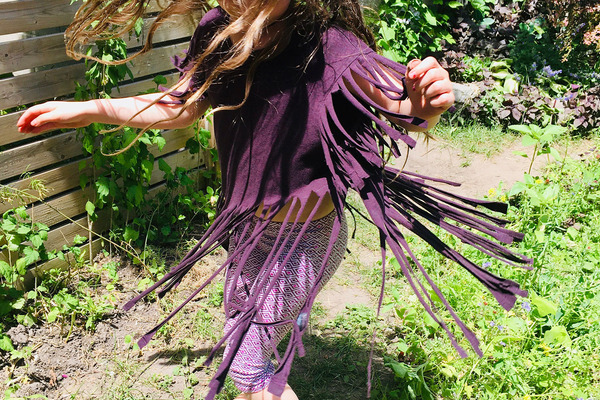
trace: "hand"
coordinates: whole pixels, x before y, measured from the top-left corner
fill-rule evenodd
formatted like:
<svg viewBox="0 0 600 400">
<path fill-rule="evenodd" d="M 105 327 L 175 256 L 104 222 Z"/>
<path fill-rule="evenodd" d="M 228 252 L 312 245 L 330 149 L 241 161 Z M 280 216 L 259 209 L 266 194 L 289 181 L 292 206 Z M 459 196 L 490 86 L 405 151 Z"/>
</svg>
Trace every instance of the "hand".
<svg viewBox="0 0 600 400">
<path fill-rule="evenodd" d="M 38 134 L 57 129 L 72 128 L 77 128 L 89 125 L 90 122 L 87 117 L 87 108 L 85 102 L 59 102 L 53 101 L 34 106 L 25 111 L 17 123 L 18 132 L 25 133 Z"/>
<path fill-rule="evenodd" d="M 428 57 L 421 61 L 416 59 L 409 62 L 407 66 L 406 83 L 408 90 L 408 96 L 412 104 L 412 110 L 411 115 L 427 120 L 438 117 L 454 104 L 455 99 L 452 90 L 452 82 L 450 81 L 448 72 L 442 68 L 436 59 L 432 57 Z"/>
</svg>

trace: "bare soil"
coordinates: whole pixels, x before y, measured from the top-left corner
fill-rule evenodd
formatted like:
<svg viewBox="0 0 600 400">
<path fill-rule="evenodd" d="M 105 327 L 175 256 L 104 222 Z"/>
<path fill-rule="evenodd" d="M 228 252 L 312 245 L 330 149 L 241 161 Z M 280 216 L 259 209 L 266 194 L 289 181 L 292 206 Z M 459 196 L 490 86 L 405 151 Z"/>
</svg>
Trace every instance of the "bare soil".
<svg viewBox="0 0 600 400">
<path fill-rule="evenodd" d="M 156 302 L 139 302 L 132 311 L 125 313 L 118 306 L 132 297 L 141 273 L 133 266 L 126 263 L 119 271 L 120 287 L 117 294 L 118 304 L 97 326 L 93 333 L 76 329 L 67 341 L 59 325 L 50 325 L 14 328 L 8 333 L 16 346 L 29 346 L 34 350 L 27 362 L 12 366 L 9 359 L 0 359 L 0 381 L 7 385 L 18 385 L 19 389 L 13 396 L 17 398 L 39 395 L 54 399 L 183 399 L 183 391 L 193 375 L 197 378 L 191 398 L 202 399 L 206 391 L 206 385 L 215 368 L 202 368 L 200 362 L 206 357 L 217 337 L 202 338 L 190 333 L 198 328 L 198 316 L 211 313 L 214 326 L 222 326 L 222 316 L 208 309 L 203 301 L 193 301 L 175 318 L 174 327 L 161 333 L 141 352 L 134 351 L 124 342 L 127 335 L 138 337 L 152 327 L 167 314 Z M 501 182 L 507 189 L 528 170 L 530 160 L 513 154 L 514 150 L 530 151 L 514 143 L 500 154 L 487 158 L 481 155 L 469 155 L 468 160 L 461 156 L 461 151 L 441 142 L 422 143 L 411 153 L 405 168 L 425 175 L 442 177 L 463 184 L 455 190 L 467 196 L 481 196 Z M 344 312 L 347 305 L 363 304 L 375 308 L 377 297 L 365 289 L 356 265 L 367 265 L 370 269 L 379 259 L 379 254 L 364 246 L 353 242 L 350 246 L 354 256 L 347 258 L 336 275 L 319 296 L 318 301 L 324 311 L 320 321 L 327 321 Z M 171 295 L 171 302 L 176 305 L 212 270 L 224 260 L 223 251 L 217 251 L 191 272 L 175 294 Z M 343 392 L 342 385 L 332 393 L 331 400 L 365 398 L 365 392 L 361 390 L 357 393 Z M 584 153 L 591 145 L 585 142 L 570 151 L 575 157 Z M 535 174 L 547 161 L 541 156 L 532 167 Z M 320 332 L 316 332 L 313 342 L 320 340 Z M 360 357 L 363 361 L 367 353 L 362 350 Z M 310 357 L 328 356 L 321 353 Z"/>
</svg>

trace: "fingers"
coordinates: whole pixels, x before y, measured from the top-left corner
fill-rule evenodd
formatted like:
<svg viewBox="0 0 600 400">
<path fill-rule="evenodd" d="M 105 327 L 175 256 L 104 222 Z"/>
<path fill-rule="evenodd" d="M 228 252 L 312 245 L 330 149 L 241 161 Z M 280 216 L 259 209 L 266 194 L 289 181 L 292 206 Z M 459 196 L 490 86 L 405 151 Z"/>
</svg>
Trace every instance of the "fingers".
<svg viewBox="0 0 600 400">
<path fill-rule="evenodd" d="M 57 103 L 53 102 L 46 103 L 34 106 L 25 111 L 23 115 L 18 119 L 17 126 L 18 130 L 22 133 L 33 133 L 31 134 L 41 133 L 55 129 L 67 128 L 71 125 L 68 120 L 69 117 L 62 112 Z"/>
<path fill-rule="evenodd" d="M 39 134 L 47 132 L 58 129 L 64 128 L 65 127 L 55 123 L 48 123 L 41 126 L 33 127 L 34 126 L 28 127 L 28 129 L 27 130 L 23 130 L 19 129 L 20 132 L 24 133 L 35 134 Z"/>
<path fill-rule="evenodd" d="M 43 104 L 34 106 L 25 111 L 23 115 L 19 119 L 17 123 L 17 127 L 20 132 L 25 133 L 33 133 L 34 128 L 40 125 L 38 120 L 40 116 L 50 112 L 56 108 L 50 103 L 45 103 Z"/>
<path fill-rule="evenodd" d="M 433 107 L 446 108 L 450 107 L 454 102 L 454 96 L 452 90 L 452 84 L 449 78 L 448 72 L 442 68 L 436 59 L 431 56 L 421 61 L 419 60 L 413 60 L 407 64 L 407 86 L 420 95 Z"/>
<path fill-rule="evenodd" d="M 454 103 L 455 102 L 455 98 L 453 92 L 447 92 L 449 93 L 444 93 L 430 99 L 429 102 L 432 107 L 447 109 L 451 107 Z"/>
<path fill-rule="evenodd" d="M 422 78 L 429 70 L 437 68 L 442 68 L 438 62 L 434 57 L 428 57 L 423 60 L 411 60 L 408 64 L 408 68 L 407 75 L 408 79 L 413 80 Z"/>
</svg>

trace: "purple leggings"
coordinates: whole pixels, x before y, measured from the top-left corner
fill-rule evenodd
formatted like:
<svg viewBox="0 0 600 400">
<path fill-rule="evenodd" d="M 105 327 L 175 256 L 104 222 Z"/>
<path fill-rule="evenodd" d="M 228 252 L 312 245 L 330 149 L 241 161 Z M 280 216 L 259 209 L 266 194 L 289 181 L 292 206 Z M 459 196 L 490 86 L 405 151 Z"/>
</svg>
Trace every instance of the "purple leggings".
<svg viewBox="0 0 600 400">
<path fill-rule="evenodd" d="M 268 323 L 298 318 L 299 311 L 304 305 L 312 288 L 316 283 L 319 291 L 332 276 L 343 259 L 347 243 L 347 225 L 344 217 L 339 235 L 321 279 L 317 284 L 316 280 L 331 237 L 332 228 L 336 215 L 335 211 L 324 217 L 310 222 L 300 242 L 287 264 L 282 264 L 301 228 L 301 223 L 292 230 L 290 223 L 284 233 L 291 235 L 287 244 L 270 276 L 275 276 L 282 267 L 283 271 L 271 292 L 265 293 L 267 287 L 255 288 L 254 284 L 262 267 L 274 245 L 282 223 L 271 222 L 245 264 L 238 279 L 234 283 L 232 273 L 236 268 L 240 257 L 235 258 L 228 270 L 225 285 L 225 293 L 229 293 L 235 284 L 235 289 L 232 296 L 226 296 L 225 308 L 229 317 L 224 325 L 227 333 L 240 316 L 231 306 L 232 303 L 241 307 L 255 290 L 261 290 L 257 302 L 267 296 L 266 300 L 257 317 L 260 321 Z M 238 389 L 244 393 L 258 392 L 267 387 L 275 370 L 271 357 L 275 347 L 291 328 L 291 323 L 275 326 L 251 325 L 230 367 L 229 374 Z M 234 251 L 240 239 L 239 234 L 243 227 L 231 237 L 229 251 Z M 247 222 L 252 224 L 250 232 L 257 220 Z M 225 350 L 225 356 L 229 350 L 228 345 Z"/>
</svg>

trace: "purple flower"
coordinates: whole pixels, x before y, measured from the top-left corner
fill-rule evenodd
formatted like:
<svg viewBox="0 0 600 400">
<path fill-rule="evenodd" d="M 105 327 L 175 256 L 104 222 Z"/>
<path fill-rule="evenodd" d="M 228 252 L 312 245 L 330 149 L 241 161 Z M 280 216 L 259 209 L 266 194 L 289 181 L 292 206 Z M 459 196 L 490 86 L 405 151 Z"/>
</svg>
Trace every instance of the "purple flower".
<svg viewBox="0 0 600 400">
<path fill-rule="evenodd" d="M 504 341 L 500 341 L 499 344 L 504 347 L 506 346 L 506 343 Z"/>
<path fill-rule="evenodd" d="M 492 327 L 494 327 L 496 325 L 494 321 L 492 321 L 488 324 Z"/>
<path fill-rule="evenodd" d="M 488 268 L 491 266 L 491 262 L 489 261 L 484 263 L 483 262 L 482 267 L 487 269 Z"/>
<path fill-rule="evenodd" d="M 500 331 L 502 331 L 506 328 L 505 327 L 501 325 L 497 325 L 497 329 Z"/>
<path fill-rule="evenodd" d="M 531 68 L 533 71 L 537 70 L 537 63 L 535 62 L 533 62 L 531 66 Z"/>
<path fill-rule="evenodd" d="M 531 310 L 531 304 L 529 302 L 525 301 L 524 300 L 521 304 L 522 309 L 526 311 L 526 312 L 530 312 Z"/>
<path fill-rule="evenodd" d="M 545 75 L 550 78 L 554 77 L 562 73 L 562 70 L 555 70 L 557 71 L 552 70 L 551 66 L 547 65 L 542 70 Z"/>
<path fill-rule="evenodd" d="M 563 101 L 567 102 L 571 100 L 575 97 L 575 93 L 572 93 L 572 92 L 567 95 L 562 97 L 558 97 L 557 100 L 562 101 Z"/>
</svg>

